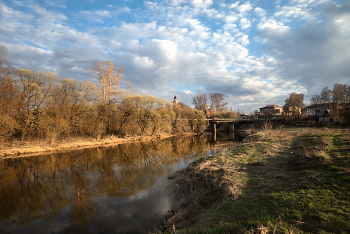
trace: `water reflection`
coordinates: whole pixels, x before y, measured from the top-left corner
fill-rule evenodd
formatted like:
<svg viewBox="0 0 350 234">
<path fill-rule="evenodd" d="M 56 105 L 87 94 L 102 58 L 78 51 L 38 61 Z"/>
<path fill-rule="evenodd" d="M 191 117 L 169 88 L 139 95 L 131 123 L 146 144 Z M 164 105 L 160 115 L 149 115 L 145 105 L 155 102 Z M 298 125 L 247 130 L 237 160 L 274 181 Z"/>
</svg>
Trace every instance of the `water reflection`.
<svg viewBox="0 0 350 234">
<path fill-rule="evenodd" d="M 161 193 L 160 189 L 168 174 L 178 169 L 186 166 L 197 157 L 214 153 L 213 149 L 218 150 L 217 144 L 206 137 L 179 137 L 171 139 L 144 143 L 124 144 L 113 147 L 84 150 L 68 153 L 45 156 L 0 160 L 0 232 L 24 233 L 106 233 L 145 232 L 160 224 L 167 210 L 177 205 L 172 199 L 171 194 Z M 226 138 L 218 135 L 215 139 L 222 141 Z"/>
<path fill-rule="evenodd" d="M 210 137 L 210 142 L 220 142 L 224 141 L 224 142 L 228 141 L 232 141 L 237 140 L 235 141 L 240 141 L 250 134 L 247 132 L 242 131 L 240 132 L 216 132 L 216 134 L 211 134 Z"/>
</svg>

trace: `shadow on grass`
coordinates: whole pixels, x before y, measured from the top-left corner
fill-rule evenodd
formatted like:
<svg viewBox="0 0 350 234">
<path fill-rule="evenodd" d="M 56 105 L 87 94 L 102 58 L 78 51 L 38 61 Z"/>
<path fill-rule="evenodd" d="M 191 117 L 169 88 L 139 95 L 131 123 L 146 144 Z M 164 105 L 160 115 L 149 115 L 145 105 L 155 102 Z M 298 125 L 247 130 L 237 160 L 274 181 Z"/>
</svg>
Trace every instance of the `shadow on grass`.
<svg viewBox="0 0 350 234">
<path fill-rule="evenodd" d="M 239 199 L 219 201 L 210 205 L 198 216 L 194 218 L 192 227 L 183 231 L 187 233 L 237 233 L 241 232 L 266 233 L 267 229 L 272 233 L 326 233 L 350 233 L 350 164 L 349 160 L 350 146 L 350 139 L 349 134 L 337 134 L 324 133 L 313 135 L 305 135 L 294 137 L 290 145 L 272 156 L 265 157 L 263 161 L 256 156 L 260 153 L 250 156 L 248 161 L 240 163 L 242 169 L 247 175 Z M 264 232 L 259 227 L 267 227 Z M 265 147 L 273 145 L 264 143 Z"/>
</svg>

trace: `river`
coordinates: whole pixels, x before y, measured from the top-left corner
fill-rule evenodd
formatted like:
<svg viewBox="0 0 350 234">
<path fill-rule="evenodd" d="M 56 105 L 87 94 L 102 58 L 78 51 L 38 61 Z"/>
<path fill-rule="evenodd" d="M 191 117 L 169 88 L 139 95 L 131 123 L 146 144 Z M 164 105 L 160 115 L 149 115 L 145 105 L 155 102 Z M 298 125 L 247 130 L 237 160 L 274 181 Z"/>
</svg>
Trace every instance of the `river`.
<svg viewBox="0 0 350 234">
<path fill-rule="evenodd" d="M 243 136 L 217 132 L 216 136 L 175 137 L 156 141 L 123 144 L 114 146 L 80 150 L 56 154 L 18 158 L 0 159 L 0 233 L 97 233 L 145 233 L 155 228 L 159 228 L 167 210 L 179 208 L 179 203 L 162 186 L 167 180 L 169 174 L 185 167 L 194 160 L 200 157 L 213 155 L 219 153 L 223 149 L 234 147 L 240 142 Z"/>
</svg>

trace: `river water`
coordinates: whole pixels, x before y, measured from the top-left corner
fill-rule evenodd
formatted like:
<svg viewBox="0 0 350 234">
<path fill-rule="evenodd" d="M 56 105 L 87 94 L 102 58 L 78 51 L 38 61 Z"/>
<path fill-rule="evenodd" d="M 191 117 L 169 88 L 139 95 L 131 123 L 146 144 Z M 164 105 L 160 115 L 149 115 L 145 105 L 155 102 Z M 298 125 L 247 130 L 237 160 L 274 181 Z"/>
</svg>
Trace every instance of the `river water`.
<svg viewBox="0 0 350 234">
<path fill-rule="evenodd" d="M 219 153 L 223 149 L 234 147 L 240 142 L 243 136 L 226 133 L 217 133 L 218 135 L 187 137 L 175 137 L 162 140 L 138 143 L 131 143 L 114 146 L 72 151 L 68 153 L 28 157 L 13 159 L 0 159 L 0 233 L 132 233 L 147 233 L 150 229 L 159 228 L 167 210 L 179 208 L 179 203 L 163 187 L 169 174 L 186 167 L 192 161 L 200 157 L 213 155 Z"/>
</svg>

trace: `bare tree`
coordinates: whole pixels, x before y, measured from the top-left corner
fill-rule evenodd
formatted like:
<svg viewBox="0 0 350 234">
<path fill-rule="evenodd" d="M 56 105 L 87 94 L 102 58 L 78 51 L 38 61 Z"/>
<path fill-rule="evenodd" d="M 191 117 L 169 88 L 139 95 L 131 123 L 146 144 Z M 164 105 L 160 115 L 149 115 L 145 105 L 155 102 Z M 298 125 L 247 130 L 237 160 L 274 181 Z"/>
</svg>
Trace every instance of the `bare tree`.
<svg viewBox="0 0 350 234">
<path fill-rule="evenodd" d="M 5 46 L 1 45 L 0 46 L 0 84 L 1 86 L 1 82 L 7 78 L 11 73 L 14 69 L 11 65 L 7 60 L 5 56 L 7 51 Z"/>
<path fill-rule="evenodd" d="M 293 120 L 294 120 L 300 117 L 301 112 L 304 106 L 304 102 L 303 104 L 304 98 L 304 94 L 300 94 L 292 93 L 289 98 L 288 97 L 285 101 L 285 105 L 283 106 L 283 110 L 286 115 L 286 117 L 290 116 L 292 119 Z"/>
<path fill-rule="evenodd" d="M 348 99 L 349 88 L 347 84 L 334 84 L 333 90 L 332 93 L 332 99 L 333 111 L 333 115 L 339 119 L 339 109 L 341 109 L 342 105 L 343 104 L 347 103 Z"/>
<path fill-rule="evenodd" d="M 17 115 L 18 122 L 21 126 L 21 130 L 22 140 L 30 133 L 34 133 L 38 130 L 39 122 L 40 118 L 44 110 L 49 104 L 51 97 L 52 92 L 57 81 L 58 75 L 49 71 L 45 73 L 40 72 L 36 71 L 32 71 L 28 69 L 17 69 L 15 74 L 19 82 L 19 87 L 20 99 L 15 108 L 14 108 L 18 114 Z"/>
<path fill-rule="evenodd" d="M 321 104 L 321 96 L 316 94 L 314 95 L 313 96 L 310 101 L 312 105 L 317 104 Z"/>
<path fill-rule="evenodd" d="M 111 125 L 111 118 L 112 108 L 116 107 L 110 104 L 114 104 L 121 98 L 123 91 L 120 86 L 122 79 L 122 75 L 125 70 L 125 66 L 122 66 L 118 69 L 114 62 L 110 59 L 107 61 L 97 61 L 93 63 L 91 69 L 90 67 L 90 72 L 96 74 L 98 80 L 100 84 L 100 93 L 102 97 L 102 106 L 100 109 L 95 125 L 97 126 L 99 125 L 98 120 L 102 119 L 101 117 L 108 111 L 108 133 L 110 133 Z"/>
<path fill-rule="evenodd" d="M 217 111 L 219 113 L 225 111 L 227 111 L 227 107 L 226 105 L 228 104 L 225 100 L 223 96 L 223 94 L 217 93 L 209 93 L 211 102 L 211 109 Z"/>
<path fill-rule="evenodd" d="M 346 84 L 334 84 L 334 89 L 333 87 L 332 95 L 333 103 L 339 104 L 344 103 L 346 103 L 347 99 L 348 85 Z"/>
<path fill-rule="evenodd" d="M 123 92 L 121 88 L 120 89 L 120 84 L 122 80 L 122 74 L 126 69 L 123 65 L 118 69 L 113 61 L 109 60 L 107 61 L 97 61 L 93 63 L 91 69 L 90 67 L 90 72 L 96 74 L 98 80 L 100 84 L 100 88 L 102 99 L 103 104 L 107 104 L 116 103 L 121 96 Z"/>
<path fill-rule="evenodd" d="M 133 85 L 129 79 L 127 81 L 127 89 L 125 93 L 123 94 L 128 96 L 137 95 L 138 92 L 136 86 Z"/>
<path fill-rule="evenodd" d="M 321 94 L 320 98 L 322 103 L 329 103 L 331 102 L 331 98 L 332 92 L 327 86 L 321 91 Z"/>
<path fill-rule="evenodd" d="M 193 97 L 193 99 L 191 103 L 194 105 L 195 105 L 195 109 L 203 111 L 207 110 L 208 107 L 207 102 L 207 98 L 206 94 L 199 94 L 195 97 Z"/>
</svg>

